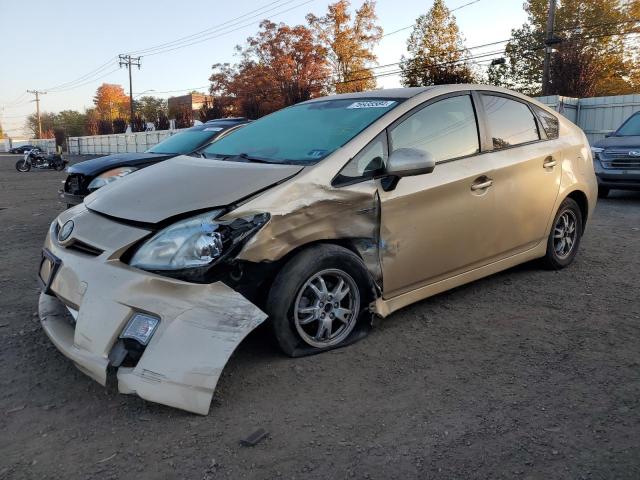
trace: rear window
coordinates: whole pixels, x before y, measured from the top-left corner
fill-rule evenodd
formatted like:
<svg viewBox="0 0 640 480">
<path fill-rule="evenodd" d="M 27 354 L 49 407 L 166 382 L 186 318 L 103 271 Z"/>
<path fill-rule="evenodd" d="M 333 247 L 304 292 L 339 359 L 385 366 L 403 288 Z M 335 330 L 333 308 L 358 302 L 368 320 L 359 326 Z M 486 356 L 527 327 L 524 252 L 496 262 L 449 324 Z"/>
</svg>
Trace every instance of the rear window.
<svg viewBox="0 0 640 480">
<path fill-rule="evenodd" d="M 539 135 L 536 123 L 533 115 L 528 106 L 523 103 L 503 97 L 483 94 L 483 103 L 486 114 L 491 135 L 494 149 L 500 149 L 539 140 Z"/>
<path fill-rule="evenodd" d="M 534 106 L 534 108 L 539 119 L 546 134 L 548 139 L 554 139 L 558 138 L 559 134 L 559 121 L 556 117 L 545 110 Z"/>
</svg>

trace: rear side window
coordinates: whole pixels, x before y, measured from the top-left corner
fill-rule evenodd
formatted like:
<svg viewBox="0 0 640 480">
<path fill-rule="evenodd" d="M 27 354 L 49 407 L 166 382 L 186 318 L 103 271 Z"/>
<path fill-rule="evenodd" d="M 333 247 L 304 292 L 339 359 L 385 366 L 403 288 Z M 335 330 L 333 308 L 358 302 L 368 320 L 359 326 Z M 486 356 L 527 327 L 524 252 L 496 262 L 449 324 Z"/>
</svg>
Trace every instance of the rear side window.
<svg viewBox="0 0 640 480">
<path fill-rule="evenodd" d="M 554 139 L 558 138 L 559 134 L 559 123 L 558 118 L 543 109 L 534 106 L 535 111 L 539 119 L 546 134 L 548 139 Z"/>
<path fill-rule="evenodd" d="M 488 126 L 492 139 L 494 149 L 500 149 L 538 140 L 540 138 L 534 116 L 528 106 L 523 103 L 503 97 L 483 94 L 482 99 L 488 122 Z"/>
<path fill-rule="evenodd" d="M 479 152 L 478 130 L 474 111 L 470 96 L 466 95 L 460 95 L 441 100 L 429 105 L 415 113 L 398 125 L 390 132 L 391 144 L 394 151 L 400 148 L 415 148 L 431 153 L 437 162 L 471 155 Z"/>
</svg>

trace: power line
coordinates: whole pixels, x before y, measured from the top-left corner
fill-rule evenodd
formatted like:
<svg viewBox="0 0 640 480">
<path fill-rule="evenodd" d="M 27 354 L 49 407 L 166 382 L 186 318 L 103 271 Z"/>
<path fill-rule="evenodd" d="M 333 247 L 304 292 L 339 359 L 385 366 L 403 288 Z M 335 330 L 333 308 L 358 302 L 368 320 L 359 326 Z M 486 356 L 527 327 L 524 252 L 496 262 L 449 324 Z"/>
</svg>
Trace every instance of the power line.
<svg viewBox="0 0 640 480">
<path fill-rule="evenodd" d="M 282 0 L 276 0 L 262 7 L 250 11 L 244 14 L 201 31 L 167 42 L 143 49 L 131 51 L 130 54 L 145 54 L 151 51 L 157 50 L 162 48 L 169 47 L 198 38 L 205 34 L 211 33 L 220 29 L 225 26 L 256 13 L 257 12 L 271 6 L 282 2 Z M 289 0 L 283 4 L 276 7 L 276 9 L 297 0 Z M 259 13 L 260 16 L 272 10 L 272 9 Z"/>
<path fill-rule="evenodd" d="M 145 57 L 166 53 L 207 41 L 220 37 L 262 22 L 262 20 L 259 20 L 237 26 L 236 28 L 218 33 L 214 35 L 210 35 L 199 40 L 169 48 L 164 49 L 146 54 Z M 311 3 L 316 0 L 307 0 L 294 6 L 271 15 L 271 17 L 278 16 L 305 5 Z"/>
</svg>

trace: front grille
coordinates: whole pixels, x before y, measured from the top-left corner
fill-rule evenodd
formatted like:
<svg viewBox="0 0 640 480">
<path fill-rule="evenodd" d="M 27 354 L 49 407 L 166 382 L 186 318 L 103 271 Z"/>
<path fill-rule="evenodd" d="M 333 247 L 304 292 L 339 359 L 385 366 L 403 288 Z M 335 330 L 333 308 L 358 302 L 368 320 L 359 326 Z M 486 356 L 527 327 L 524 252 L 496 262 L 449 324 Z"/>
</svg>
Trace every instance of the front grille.
<svg viewBox="0 0 640 480">
<path fill-rule="evenodd" d="M 632 151 L 636 151 L 640 152 L 640 147 L 636 150 L 627 149 L 623 150 L 606 150 L 601 156 L 601 161 L 605 169 L 640 169 L 640 156 L 633 156 L 629 153 Z"/>
</svg>

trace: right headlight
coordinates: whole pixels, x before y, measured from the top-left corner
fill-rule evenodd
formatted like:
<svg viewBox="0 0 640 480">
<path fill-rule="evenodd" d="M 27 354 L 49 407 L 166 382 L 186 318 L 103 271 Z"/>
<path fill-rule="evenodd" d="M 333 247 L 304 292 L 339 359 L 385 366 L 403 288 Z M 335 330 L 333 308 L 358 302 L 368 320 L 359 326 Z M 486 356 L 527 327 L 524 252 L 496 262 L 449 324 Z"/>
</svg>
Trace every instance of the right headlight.
<svg viewBox="0 0 640 480">
<path fill-rule="evenodd" d="M 600 160 L 599 155 L 599 154 L 603 152 L 604 150 L 604 148 L 598 147 L 591 147 L 591 151 L 594 159 Z"/>
<path fill-rule="evenodd" d="M 269 215 L 265 213 L 245 218 L 238 218 L 230 222 L 219 222 L 215 219 L 221 214 L 223 210 L 213 210 L 175 223 L 158 232 L 141 246 L 131 258 L 130 265 L 137 268 L 152 271 L 175 271 L 207 269 L 227 257 L 268 221 Z"/>
</svg>

